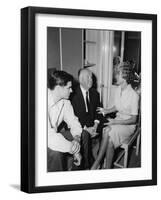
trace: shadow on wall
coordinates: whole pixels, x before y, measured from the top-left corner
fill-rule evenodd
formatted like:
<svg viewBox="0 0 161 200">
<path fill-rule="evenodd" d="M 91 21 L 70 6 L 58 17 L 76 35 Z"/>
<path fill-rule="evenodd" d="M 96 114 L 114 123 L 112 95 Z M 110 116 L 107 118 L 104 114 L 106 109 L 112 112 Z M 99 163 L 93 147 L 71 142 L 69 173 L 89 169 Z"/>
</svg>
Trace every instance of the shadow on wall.
<svg viewBox="0 0 161 200">
<path fill-rule="evenodd" d="M 93 84 L 92 88 L 96 89 L 97 91 L 97 80 L 96 76 L 92 73 Z"/>
</svg>

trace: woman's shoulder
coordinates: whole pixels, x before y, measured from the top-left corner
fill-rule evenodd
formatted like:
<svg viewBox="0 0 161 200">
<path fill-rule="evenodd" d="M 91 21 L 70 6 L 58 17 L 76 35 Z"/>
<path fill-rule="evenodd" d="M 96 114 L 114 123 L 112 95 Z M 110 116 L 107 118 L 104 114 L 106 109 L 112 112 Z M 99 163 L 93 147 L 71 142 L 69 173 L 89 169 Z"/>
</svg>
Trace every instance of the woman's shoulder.
<svg viewBox="0 0 161 200">
<path fill-rule="evenodd" d="M 132 95 L 132 98 L 136 98 L 139 99 L 139 95 L 135 89 L 134 90 L 130 84 L 130 91 Z"/>
</svg>

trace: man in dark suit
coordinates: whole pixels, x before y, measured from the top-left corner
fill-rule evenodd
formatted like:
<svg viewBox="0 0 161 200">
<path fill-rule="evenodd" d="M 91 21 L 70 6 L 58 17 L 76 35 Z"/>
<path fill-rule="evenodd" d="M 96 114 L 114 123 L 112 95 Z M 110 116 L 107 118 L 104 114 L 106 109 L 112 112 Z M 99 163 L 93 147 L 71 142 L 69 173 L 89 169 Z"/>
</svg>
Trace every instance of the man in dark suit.
<svg viewBox="0 0 161 200">
<path fill-rule="evenodd" d="M 92 89 L 93 82 L 92 77 L 92 73 L 90 70 L 86 69 L 81 69 L 78 74 L 79 81 L 79 85 L 76 90 L 73 94 L 71 101 L 72 103 L 75 115 L 77 116 L 81 124 L 83 129 L 85 130 L 81 137 L 81 152 L 83 157 L 82 160 L 82 165 L 83 163 L 85 169 L 90 167 L 92 163 L 91 157 L 92 158 L 91 144 L 92 138 L 96 137 L 100 131 L 99 128 L 101 120 L 102 115 L 97 114 L 97 107 L 100 107 L 100 99 L 99 94 L 93 87 Z"/>
</svg>

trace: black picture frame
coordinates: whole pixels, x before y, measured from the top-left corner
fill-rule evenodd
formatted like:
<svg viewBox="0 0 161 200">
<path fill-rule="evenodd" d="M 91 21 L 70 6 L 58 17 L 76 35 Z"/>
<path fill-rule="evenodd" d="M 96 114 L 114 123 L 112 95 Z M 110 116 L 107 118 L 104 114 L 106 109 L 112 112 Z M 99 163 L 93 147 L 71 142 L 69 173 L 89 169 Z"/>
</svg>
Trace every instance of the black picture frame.
<svg viewBox="0 0 161 200">
<path fill-rule="evenodd" d="M 127 187 L 136 186 L 140 186 L 157 185 L 157 15 L 151 14 L 126 13 L 120 12 L 111 12 L 105 11 L 85 10 L 65 9 L 57 8 L 32 7 L 21 8 L 21 190 L 28 193 L 47 192 L 65 191 L 74 190 L 101 189 L 106 188 Z M 77 16 L 90 17 L 115 18 L 144 20 L 150 20 L 152 23 L 152 178 L 148 180 L 129 181 L 113 182 L 106 182 L 83 184 L 66 185 L 52 186 L 43 186 L 39 187 L 35 186 L 35 119 L 35 95 L 36 91 L 35 86 L 35 39 L 35 18 L 36 14 L 43 14 L 66 15 Z"/>
</svg>

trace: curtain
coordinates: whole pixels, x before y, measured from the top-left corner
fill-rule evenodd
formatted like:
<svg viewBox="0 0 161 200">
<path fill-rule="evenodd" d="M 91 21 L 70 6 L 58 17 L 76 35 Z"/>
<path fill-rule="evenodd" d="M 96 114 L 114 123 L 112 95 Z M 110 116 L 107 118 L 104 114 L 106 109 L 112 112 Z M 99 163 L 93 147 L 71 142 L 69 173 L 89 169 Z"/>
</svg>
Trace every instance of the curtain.
<svg viewBox="0 0 161 200">
<path fill-rule="evenodd" d="M 97 81 L 97 89 L 100 93 L 101 101 L 102 102 L 104 107 L 108 107 L 109 104 L 110 92 L 112 84 L 113 63 L 113 53 L 114 35 L 114 31 L 94 30 L 86 30 L 86 40 L 91 42 L 86 44 L 86 60 L 90 63 L 94 63 L 95 65 L 89 68 L 95 74 Z"/>
</svg>

